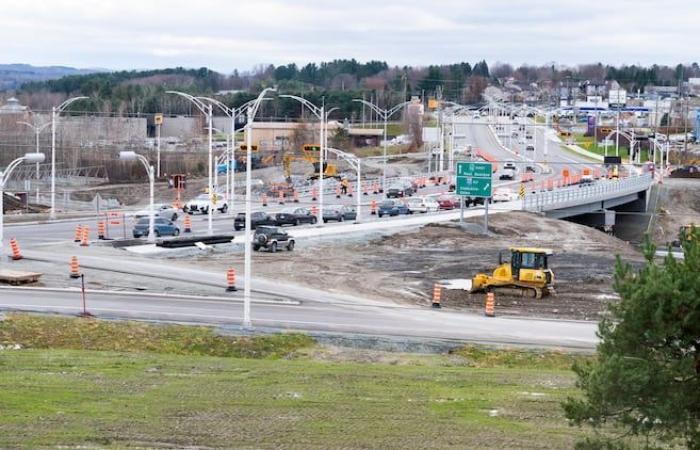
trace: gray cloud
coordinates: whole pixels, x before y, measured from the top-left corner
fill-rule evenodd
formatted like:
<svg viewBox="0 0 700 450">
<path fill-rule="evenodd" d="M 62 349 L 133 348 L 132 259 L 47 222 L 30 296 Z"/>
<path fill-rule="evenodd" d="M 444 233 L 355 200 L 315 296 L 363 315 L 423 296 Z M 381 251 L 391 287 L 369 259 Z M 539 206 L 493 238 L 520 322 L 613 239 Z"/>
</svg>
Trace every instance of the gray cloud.
<svg viewBox="0 0 700 450">
<path fill-rule="evenodd" d="M 174 0 L 56 0 L 40 2 L 3 1 L 3 25 L 0 29 L 0 53 L 4 62 L 21 62 L 121 69 L 162 67 L 180 65 L 189 67 L 208 66 L 224 72 L 250 68 L 257 64 L 320 61 L 336 58 L 379 59 L 394 65 L 420 65 L 479 60 L 537 64 L 553 62 L 571 64 L 587 62 L 661 64 L 691 62 L 700 43 L 700 34 L 696 30 L 700 9 L 691 1 L 568 0 L 441 0 L 427 1 L 269 0 L 243 1 L 207 0 L 192 1 Z"/>
</svg>

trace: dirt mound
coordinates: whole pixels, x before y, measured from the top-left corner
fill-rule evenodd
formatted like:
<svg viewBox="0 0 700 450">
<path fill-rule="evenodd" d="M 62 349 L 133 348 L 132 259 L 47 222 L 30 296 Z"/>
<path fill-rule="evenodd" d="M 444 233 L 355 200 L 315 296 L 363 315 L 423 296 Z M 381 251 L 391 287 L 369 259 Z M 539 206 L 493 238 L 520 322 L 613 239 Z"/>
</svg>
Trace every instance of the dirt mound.
<svg viewBox="0 0 700 450">
<path fill-rule="evenodd" d="M 552 248 L 554 254 L 550 260 L 558 296 L 537 300 L 499 295 L 497 299 L 498 314 L 579 319 L 599 319 L 613 295 L 612 278 L 616 255 L 635 265 L 642 262 L 641 254 L 633 247 L 613 237 L 588 227 L 563 221 L 547 219 L 535 214 L 512 212 L 492 215 L 489 236 L 466 230 L 455 223 L 430 225 L 366 241 L 307 241 L 297 246 L 292 258 L 286 254 L 255 254 L 255 271 L 259 276 L 282 279 L 335 292 L 343 292 L 369 298 L 389 299 L 400 303 L 427 306 L 430 302 L 433 285 L 447 280 L 470 278 L 479 272 L 491 272 L 497 264 L 499 251 L 507 255 L 509 246 L 526 246 Z M 470 295 L 464 291 L 444 290 L 444 303 L 447 307 L 476 311 L 483 310 L 483 294 Z M 235 262 L 228 253 L 218 261 L 207 260 L 207 264 L 219 264 L 222 268 Z"/>
<path fill-rule="evenodd" d="M 657 207 L 657 215 L 653 223 L 652 235 L 656 245 L 664 245 L 677 239 L 679 228 L 690 223 L 700 224 L 700 180 L 694 179 L 666 179 L 659 189 L 659 197 Z"/>
</svg>

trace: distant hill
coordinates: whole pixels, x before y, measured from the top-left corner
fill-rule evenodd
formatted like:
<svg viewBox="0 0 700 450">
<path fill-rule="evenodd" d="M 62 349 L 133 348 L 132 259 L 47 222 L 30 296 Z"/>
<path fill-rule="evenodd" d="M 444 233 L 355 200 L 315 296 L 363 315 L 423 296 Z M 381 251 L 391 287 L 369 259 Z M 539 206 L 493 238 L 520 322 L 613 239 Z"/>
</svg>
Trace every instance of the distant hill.
<svg viewBox="0 0 700 450">
<path fill-rule="evenodd" d="M 19 89 L 21 85 L 27 82 L 33 82 L 51 80 L 70 75 L 80 75 L 107 71 L 102 69 L 78 69 L 70 67 L 60 66 L 49 66 L 43 67 L 26 64 L 0 64 L 0 91 L 15 90 Z"/>
</svg>

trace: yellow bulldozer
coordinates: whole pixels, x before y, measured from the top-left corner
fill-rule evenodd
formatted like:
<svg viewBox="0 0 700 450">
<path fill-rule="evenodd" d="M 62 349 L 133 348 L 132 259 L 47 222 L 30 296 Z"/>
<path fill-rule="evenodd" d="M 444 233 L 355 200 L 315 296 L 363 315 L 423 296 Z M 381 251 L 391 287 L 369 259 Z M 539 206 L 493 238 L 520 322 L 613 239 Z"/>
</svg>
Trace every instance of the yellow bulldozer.
<svg viewBox="0 0 700 450">
<path fill-rule="evenodd" d="M 673 247 L 683 247 L 683 242 L 692 239 L 696 240 L 700 239 L 700 226 L 693 223 L 684 225 L 679 228 L 678 237 L 672 244 Z"/>
<path fill-rule="evenodd" d="M 509 262 L 503 262 L 502 256 L 499 252 L 499 264 L 491 275 L 484 273 L 479 273 L 472 278 L 470 293 L 496 291 L 518 295 L 527 296 L 538 299 L 554 293 L 554 274 L 548 266 L 548 259 L 553 253 L 551 249 L 539 248 L 513 247 L 509 249 L 511 257 Z"/>
</svg>

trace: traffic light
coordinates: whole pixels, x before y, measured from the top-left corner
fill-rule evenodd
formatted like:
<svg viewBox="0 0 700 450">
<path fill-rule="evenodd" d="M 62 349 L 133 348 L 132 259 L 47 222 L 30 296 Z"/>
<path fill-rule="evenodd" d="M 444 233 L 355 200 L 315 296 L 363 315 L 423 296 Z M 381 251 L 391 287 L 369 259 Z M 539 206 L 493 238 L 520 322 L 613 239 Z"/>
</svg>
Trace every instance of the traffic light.
<svg viewBox="0 0 700 450">
<path fill-rule="evenodd" d="M 303 145 L 303 150 L 306 152 L 320 152 L 321 146 L 316 144 L 305 144 L 307 145 Z"/>
<path fill-rule="evenodd" d="M 252 145 L 251 147 L 251 151 L 253 152 L 257 152 L 258 150 L 258 146 L 256 145 Z M 243 144 L 244 145 L 240 145 L 240 150 L 243 151 L 247 151 L 247 145 Z"/>
<path fill-rule="evenodd" d="M 186 189 L 186 175 L 181 174 L 177 174 L 172 176 L 172 187 L 178 190 L 182 190 Z"/>
</svg>

